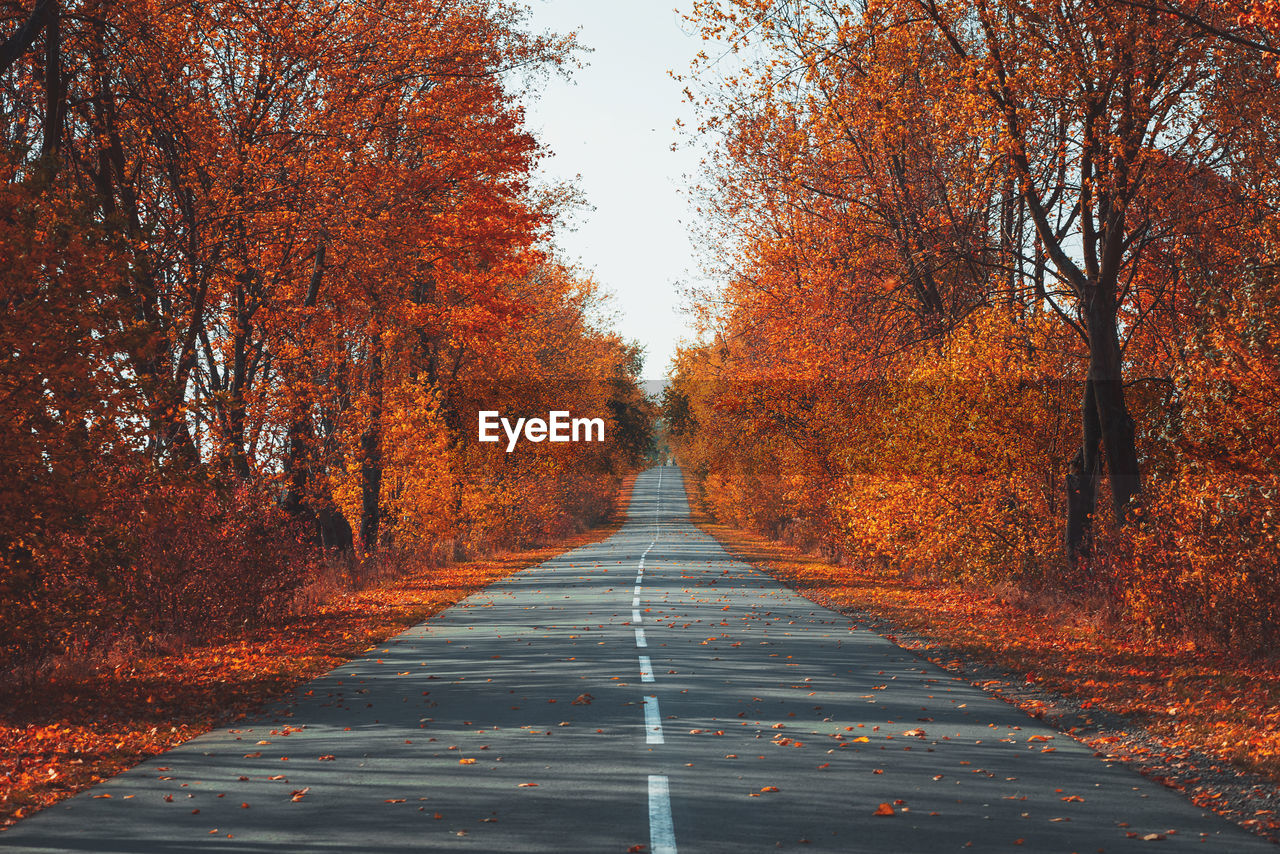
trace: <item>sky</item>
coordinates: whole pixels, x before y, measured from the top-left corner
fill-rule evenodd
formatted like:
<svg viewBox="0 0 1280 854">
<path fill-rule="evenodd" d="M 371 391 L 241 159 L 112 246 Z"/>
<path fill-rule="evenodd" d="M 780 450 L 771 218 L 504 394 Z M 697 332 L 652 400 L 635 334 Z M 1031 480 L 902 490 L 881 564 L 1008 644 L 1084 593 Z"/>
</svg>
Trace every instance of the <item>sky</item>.
<svg viewBox="0 0 1280 854">
<path fill-rule="evenodd" d="M 691 200 L 682 190 L 697 171 L 699 156 L 674 127 L 678 117 L 692 125 L 692 110 L 684 101 L 681 85 L 668 76 L 668 70 L 685 71 L 702 42 L 686 28 L 670 0 L 529 0 L 532 31 L 579 32 L 579 42 L 593 51 L 581 55 L 584 67 L 575 70 L 569 82 L 554 76 L 527 108 L 526 125 L 554 154 L 541 167 L 548 180 L 574 180 L 588 203 L 556 237 L 562 260 L 578 265 L 612 295 L 613 328 L 646 349 L 643 377 L 655 379 L 665 376 L 678 344 L 692 337 L 680 288 L 698 277 L 699 268 L 690 236 Z"/>
</svg>

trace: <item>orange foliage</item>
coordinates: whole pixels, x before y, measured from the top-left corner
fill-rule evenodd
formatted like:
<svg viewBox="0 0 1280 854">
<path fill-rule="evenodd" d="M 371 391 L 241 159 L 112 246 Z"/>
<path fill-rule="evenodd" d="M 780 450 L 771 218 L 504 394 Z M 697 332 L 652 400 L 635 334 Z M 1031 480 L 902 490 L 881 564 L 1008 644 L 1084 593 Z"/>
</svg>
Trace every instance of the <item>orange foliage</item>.
<svg viewBox="0 0 1280 854">
<path fill-rule="evenodd" d="M 716 518 L 823 551 L 851 572 L 1055 590 L 1167 642 L 1186 637 L 1252 654 L 1272 649 L 1280 636 L 1280 581 L 1275 560 L 1280 513 L 1275 272 L 1280 254 L 1273 58 L 1256 30 L 1223 3 L 1168 14 L 1123 3 L 1091 3 L 1077 15 L 1050 1 L 1006 7 L 963 0 L 884 0 L 858 9 L 826 0 L 789 4 L 697 2 L 691 20 L 715 46 L 693 65 L 705 133 L 717 143 L 703 190 L 709 235 L 726 287 L 700 307 L 704 338 L 680 354 L 664 408 L 672 443 Z"/>
<path fill-rule="evenodd" d="M 647 446 L 647 407 L 637 387 L 639 351 L 591 322 L 600 300 L 592 286 L 554 260 L 548 238 L 569 194 L 533 185 L 540 146 L 523 125 L 522 103 L 538 73 L 556 71 L 576 50 L 572 38 L 528 33 L 518 3 L 404 0 L 374 3 L 53 3 L 25 27 L 14 3 L 0 10 L 0 254 L 0 667 L 36 672 L 43 660 L 128 635 L 141 644 L 163 636 L 213 636 L 233 625 L 281 618 L 325 563 L 342 563 L 353 577 L 413 559 L 445 560 L 559 537 L 607 516 L 618 480 L 637 465 Z M 544 445 L 507 454 L 476 447 L 476 409 L 547 413 L 552 407 L 607 421 L 606 440 L 580 455 Z"/>
</svg>

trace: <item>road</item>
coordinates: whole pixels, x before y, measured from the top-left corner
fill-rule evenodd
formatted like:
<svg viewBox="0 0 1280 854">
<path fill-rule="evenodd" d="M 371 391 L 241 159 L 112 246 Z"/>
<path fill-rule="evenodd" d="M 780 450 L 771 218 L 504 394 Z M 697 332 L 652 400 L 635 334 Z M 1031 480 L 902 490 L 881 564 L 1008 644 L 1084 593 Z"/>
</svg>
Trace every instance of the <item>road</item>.
<svg viewBox="0 0 1280 854">
<path fill-rule="evenodd" d="M 626 525 L 614 536 L 510 577 L 298 690 L 288 704 L 263 719 L 204 735 L 0 833 L 0 849 L 35 852 L 409 852 L 749 852 L 753 851 L 936 852 L 955 850 L 1061 852 L 1187 851 L 1274 852 L 1275 847 L 1125 769 L 1094 757 L 1091 750 L 729 557 L 715 541 L 690 524 L 678 468 L 654 468 L 639 476 Z"/>
</svg>

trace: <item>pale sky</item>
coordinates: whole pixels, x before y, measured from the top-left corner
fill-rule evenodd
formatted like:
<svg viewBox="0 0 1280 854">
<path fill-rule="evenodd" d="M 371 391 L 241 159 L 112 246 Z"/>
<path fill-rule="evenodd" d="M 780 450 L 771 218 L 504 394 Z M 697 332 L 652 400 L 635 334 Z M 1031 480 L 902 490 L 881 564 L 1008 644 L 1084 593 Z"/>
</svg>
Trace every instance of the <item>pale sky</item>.
<svg viewBox="0 0 1280 854">
<path fill-rule="evenodd" d="M 594 50 L 581 56 L 585 67 L 575 71 L 570 82 L 554 77 L 527 109 L 527 126 L 556 155 L 544 162 L 544 174 L 557 181 L 581 176 L 577 183 L 589 206 L 572 219 L 573 232 L 562 229 L 556 240 L 564 260 L 579 265 L 613 295 L 614 329 L 645 347 L 644 377 L 664 377 L 678 342 L 691 337 L 678 288 L 699 274 L 690 238 L 690 202 L 682 191 L 697 169 L 699 154 L 689 150 L 674 126 L 678 116 L 690 125 L 692 113 L 682 94 L 682 87 L 666 74 L 670 68 L 682 73 L 702 43 L 685 32 L 672 0 L 528 0 L 532 13 L 530 30 L 566 33 L 578 29 L 580 43 Z"/>
</svg>

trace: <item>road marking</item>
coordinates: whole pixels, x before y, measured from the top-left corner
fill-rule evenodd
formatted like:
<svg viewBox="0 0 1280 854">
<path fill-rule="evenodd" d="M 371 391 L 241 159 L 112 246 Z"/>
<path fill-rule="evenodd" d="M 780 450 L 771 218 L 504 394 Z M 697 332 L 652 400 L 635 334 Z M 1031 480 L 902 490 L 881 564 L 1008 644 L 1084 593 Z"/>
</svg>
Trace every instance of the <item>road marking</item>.
<svg viewBox="0 0 1280 854">
<path fill-rule="evenodd" d="M 641 591 L 641 586 L 638 582 L 635 586 L 633 593 L 638 596 Z"/>
<path fill-rule="evenodd" d="M 633 599 L 632 605 L 633 609 L 638 607 L 639 603 L 639 596 L 635 596 Z"/>
<path fill-rule="evenodd" d="M 639 658 L 640 673 L 642 682 L 655 682 L 652 669 L 652 665 L 649 656 L 641 655 Z"/>
<path fill-rule="evenodd" d="M 644 711 L 646 731 L 646 744 L 665 744 L 661 722 L 657 696 L 644 696 Z"/>
<path fill-rule="evenodd" d="M 633 608 L 632 623 L 638 623 L 642 622 L 642 617 L 638 609 Z"/>
<path fill-rule="evenodd" d="M 663 472 L 660 468 L 654 516 L 655 532 L 655 542 L 661 530 L 661 521 L 660 517 L 662 498 L 661 493 Z"/>
<path fill-rule="evenodd" d="M 637 647 L 647 647 L 647 642 L 643 628 L 635 628 L 636 643 Z"/>
<path fill-rule="evenodd" d="M 650 848 L 653 854 L 677 854 L 671 809 L 668 777 L 664 775 L 650 775 L 648 781 L 650 836 Z"/>
</svg>

